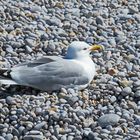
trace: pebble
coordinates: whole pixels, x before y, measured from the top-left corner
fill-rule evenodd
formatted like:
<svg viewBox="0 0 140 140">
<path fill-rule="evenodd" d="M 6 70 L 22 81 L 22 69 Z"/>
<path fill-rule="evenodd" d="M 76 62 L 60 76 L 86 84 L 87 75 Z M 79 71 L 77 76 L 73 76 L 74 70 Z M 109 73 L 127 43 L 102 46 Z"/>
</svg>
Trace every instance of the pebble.
<svg viewBox="0 0 140 140">
<path fill-rule="evenodd" d="M 0 140 L 5 140 L 5 138 L 1 136 L 0 135 Z"/>
<path fill-rule="evenodd" d="M 140 97 L 140 90 L 139 90 L 135 92 L 134 95 L 137 99 L 138 98 Z"/>
<path fill-rule="evenodd" d="M 68 100 L 68 103 L 72 106 L 80 99 L 76 96 L 72 96 L 74 97 L 70 97 Z"/>
<path fill-rule="evenodd" d="M 12 140 L 13 139 L 13 135 L 12 134 L 8 134 L 5 136 L 5 140 Z"/>
<path fill-rule="evenodd" d="M 12 105 L 16 104 L 16 102 L 13 97 L 9 96 L 7 96 L 6 100 L 7 104 Z"/>
<path fill-rule="evenodd" d="M 110 101 L 112 103 L 113 103 L 118 99 L 114 96 L 111 96 Z"/>
<path fill-rule="evenodd" d="M 132 89 L 129 87 L 125 87 L 122 91 L 121 95 L 122 94 L 124 96 L 126 96 L 132 93 Z"/>
<path fill-rule="evenodd" d="M 4 124 L 0 124 L 0 129 L 4 129 L 5 127 L 5 125 Z"/>
<path fill-rule="evenodd" d="M 27 38 L 28 39 L 25 39 L 26 44 L 30 46 L 31 48 L 36 46 L 36 44 L 35 40 Z"/>
<path fill-rule="evenodd" d="M 101 16 L 97 16 L 99 17 L 96 17 L 96 23 L 102 25 L 104 24 L 103 18 Z"/>
<path fill-rule="evenodd" d="M 32 48 L 26 45 L 25 48 L 27 52 L 27 53 L 31 53 L 32 52 Z"/>
<path fill-rule="evenodd" d="M 26 140 L 43 140 L 45 138 L 41 135 L 25 135 L 23 139 Z"/>
<path fill-rule="evenodd" d="M 47 123 L 45 122 L 40 122 L 42 123 L 38 123 L 38 124 L 34 126 L 34 129 L 39 130 Z"/>
<path fill-rule="evenodd" d="M 115 114 L 106 114 L 102 116 L 98 119 L 98 122 L 101 127 L 105 127 L 109 125 L 115 125 L 117 122 L 118 124 L 118 122 L 120 118 L 121 117 Z"/>
</svg>

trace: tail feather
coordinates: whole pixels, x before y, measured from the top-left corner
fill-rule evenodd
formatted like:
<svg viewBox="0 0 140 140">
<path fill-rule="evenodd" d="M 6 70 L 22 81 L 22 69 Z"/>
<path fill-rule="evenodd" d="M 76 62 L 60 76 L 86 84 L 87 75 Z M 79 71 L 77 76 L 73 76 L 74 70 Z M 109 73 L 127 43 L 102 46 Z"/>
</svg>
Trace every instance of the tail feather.
<svg viewBox="0 0 140 140">
<path fill-rule="evenodd" d="M 14 81 L 14 80 L 0 76 L 0 85 L 16 85 L 19 84 Z"/>
<path fill-rule="evenodd" d="M 5 68 L 0 68 L 0 85 L 17 85 L 17 83 L 13 80 L 11 79 L 10 72 L 12 70 Z"/>
</svg>

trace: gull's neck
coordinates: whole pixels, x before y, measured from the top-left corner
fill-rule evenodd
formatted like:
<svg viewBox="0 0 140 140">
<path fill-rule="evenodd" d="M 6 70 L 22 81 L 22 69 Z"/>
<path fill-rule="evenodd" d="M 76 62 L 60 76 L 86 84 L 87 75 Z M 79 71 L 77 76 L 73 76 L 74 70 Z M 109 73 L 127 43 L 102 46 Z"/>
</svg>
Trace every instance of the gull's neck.
<svg viewBox="0 0 140 140">
<path fill-rule="evenodd" d="M 92 58 L 88 55 L 87 54 L 83 55 L 78 55 L 70 54 L 72 55 L 67 54 L 64 58 L 65 59 L 69 59 L 73 60 L 71 59 L 78 60 L 85 60 L 90 59 Z"/>
</svg>

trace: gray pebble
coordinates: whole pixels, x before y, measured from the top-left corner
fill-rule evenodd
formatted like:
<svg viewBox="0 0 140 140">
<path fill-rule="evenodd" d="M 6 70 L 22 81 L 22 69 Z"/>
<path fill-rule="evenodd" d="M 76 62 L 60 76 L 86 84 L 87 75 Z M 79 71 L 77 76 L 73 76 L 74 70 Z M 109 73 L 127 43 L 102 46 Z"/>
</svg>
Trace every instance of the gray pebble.
<svg viewBox="0 0 140 140">
<path fill-rule="evenodd" d="M 104 25 L 104 21 L 102 17 L 101 16 L 97 16 L 99 17 L 96 17 L 96 23 L 102 25 Z"/>
<path fill-rule="evenodd" d="M 40 122 L 42 123 L 38 123 L 38 124 L 34 126 L 34 129 L 39 130 L 47 123 L 45 122 Z"/>
<path fill-rule="evenodd" d="M 64 135 L 59 139 L 62 140 L 67 140 L 67 136 L 65 135 Z"/>
<path fill-rule="evenodd" d="M 12 129 L 12 134 L 18 137 L 19 137 L 19 131 L 15 128 Z"/>
<path fill-rule="evenodd" d="M 36 46 L 36 44 L 35 40 L 27 38 L 26 40 L 25 38 L 25 42 L 28 47 L 28 44 L 31 48 Z"/>
<path fill-rule="evenodd" d="M 27 45 L 25 47 L 27 53 L 31 53 L 32 52 L 32 48 Z"/>
<path fill-rule="evenodd" d="M 135 98 L 136 97 L 140 97 L 140 90 L 139 90 L 135 92 L 134 93 Z"/>
<path fill-rule="evenodd" d="M 35 109 L 35 114 L 37 115 L 42 114 L 42 108 L 38 107 Z"/>
<path fill-rule="evenodd" d="M 111 96 L 110 101 L 112 103 L 113 103 L 118 99 L 114 96 Z"/>
<path fill-rule="evenodd" d="M 12 55 L 13 51 L 13 48 L 12 47 L 8 45 L 6 48 L 6 52 L 9 53 L 11 53 Z"/>
<path fill-rule="evenodd" d="M 12 134 L 8 134 L 5 136 L 5 140 L 12 140 L 13 139 L 13 135 Z"/>
<path fill-rule="evenodd" d="M 121 95 L 122 94 L 124 96 L 130 95 L 132 93 L 132 89 L 129 87 L 125 87 L 122 91 Z"/>
<path fill-rule="evenodd" d="M 26 140 L 43 140 L 45 138 L 41 135 L 25 135 L 23 139 Z"/>
<path fill-rule="evenodd" d="M 139 87 L 140 85 L 140 80 L 139 80 L 135 82 L 134 81 L 134 86 L 137 87 Z"/>
<path fill-rule="evenodd" d="M 5 127 L 5 125 L 4 124 L 0 124 L 0 129 L 4 129 Z"/>
<path fill-rule="evenodd" d="M 54 136 L 55 135 L 51 136 L 51 140 L 59 140 Z"/>
<path fill-rule="evenodd" d="M 69 135 L 67 138 L 67 140 L 73 140 L 74 138 L 74 137 Z"/>
<path fill-rule="evenodd" d="M 6 99 L 6 103 L 10 105 L 12 105 L 16 104 L 16 102 L 14 98 L 10 96 L 7 96 Z"/>
<path fill-rule="evenodd" d="M 68 103 L 72 106 L 80 99 L 76 96 L 73 96 L 68 99 Z"/>
<path fill-rule="evenodd" d="M 5 140 L 5 138 L 1 136 L 0 135 L 0 140 Z"/>
<path fill-rule="evenodd" d="M 98 122 L 101 127 L 105 127 L 109 125 L 115 125 L 117 122 L 118 124 L 118 122 L 120 118 L 121 117 L 115 114 L 106 114 L 102 116 L 98 119 Z"/>
<path fill-rule="evenodd" d="M 14 30 L 14 27 L 11 25 L 5 28 L 7 32 L 10 32 Z"/>
</svg>

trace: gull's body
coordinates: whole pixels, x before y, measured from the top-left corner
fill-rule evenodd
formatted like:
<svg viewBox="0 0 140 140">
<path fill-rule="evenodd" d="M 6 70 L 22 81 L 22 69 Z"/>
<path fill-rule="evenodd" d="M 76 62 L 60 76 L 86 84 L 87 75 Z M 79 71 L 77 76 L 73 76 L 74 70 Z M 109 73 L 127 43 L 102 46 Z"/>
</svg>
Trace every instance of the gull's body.
<svg viewBox="0 0 140 140">
<path fill-rule="evenodd" d="M 79 90 L 83 89 L 88 86 L 88 85 L 92 80 L 95 74 L 95 65 L 89 55 L 91 47 L 86 43 L 84 42 L 76 41 L 72 43 L 71 43 L 68 49 L 67 53 L 65 57 L 51 56 L 46 57 L 26 63 L 20 64 L 10 69 L 9 72 L 10 78 L 2 77 L 0 77 L 0 84 L 12 84 L 23 85 L 32 87 L 43 90 L 49 91 L 58 90 L 62 88 L 74 88 Z"/>
</svg>

